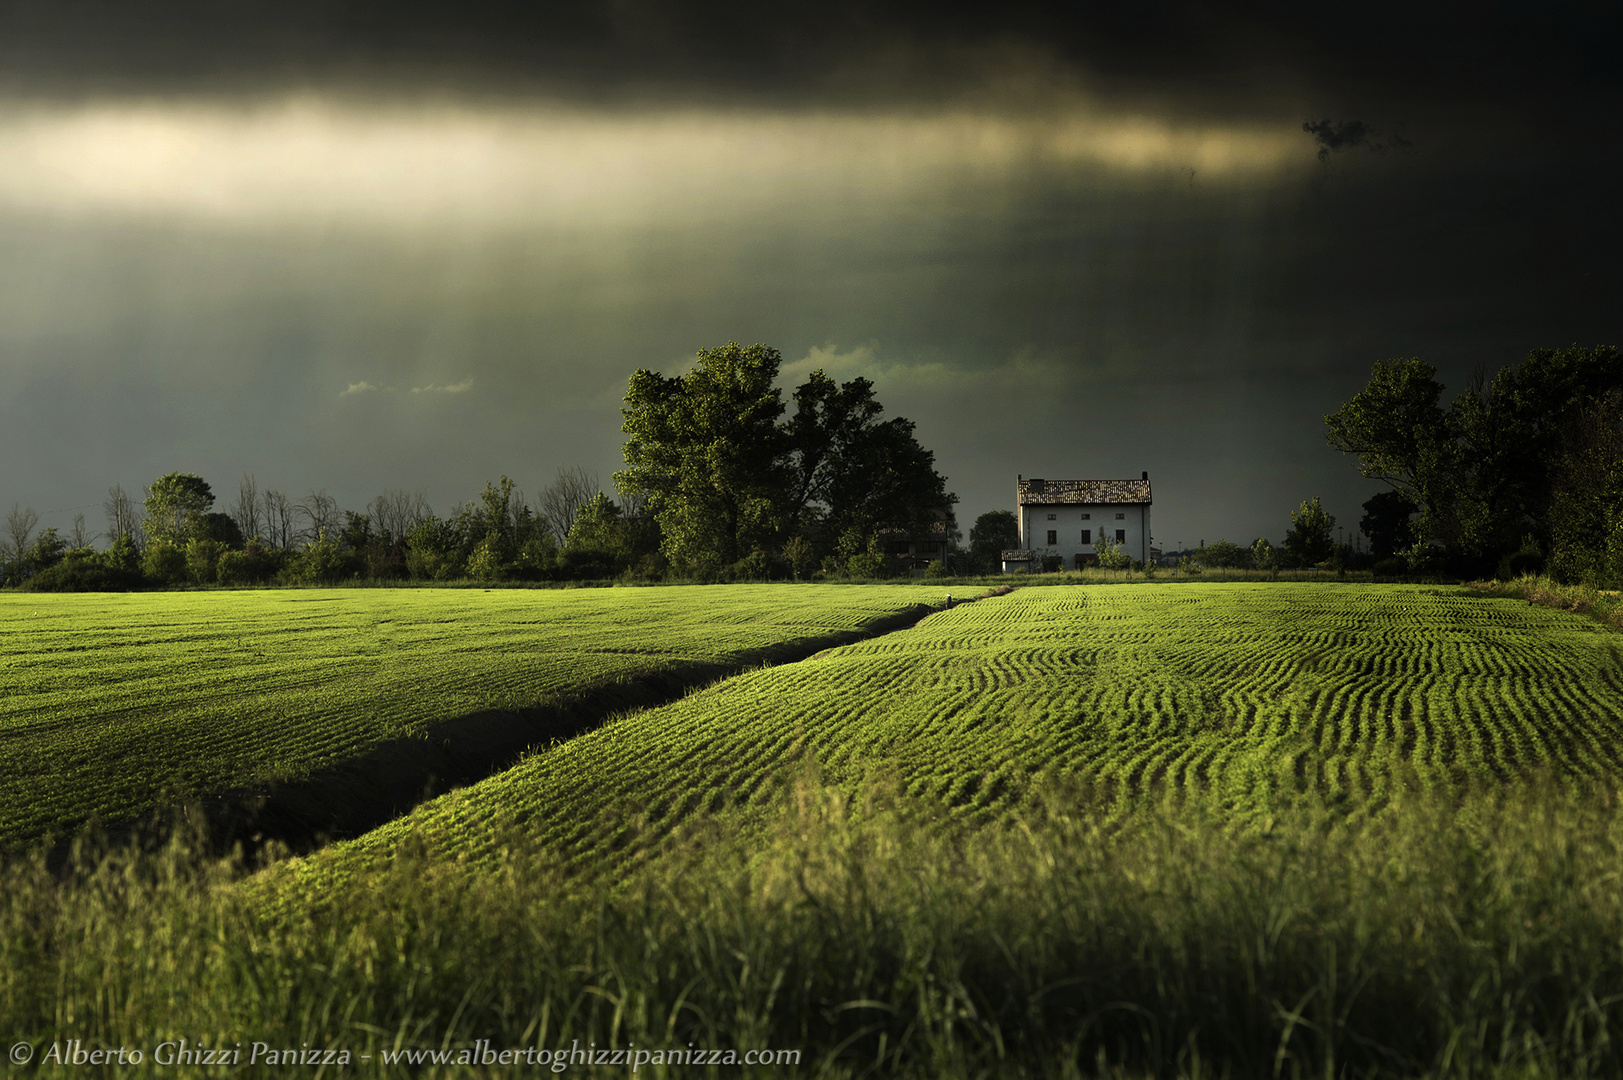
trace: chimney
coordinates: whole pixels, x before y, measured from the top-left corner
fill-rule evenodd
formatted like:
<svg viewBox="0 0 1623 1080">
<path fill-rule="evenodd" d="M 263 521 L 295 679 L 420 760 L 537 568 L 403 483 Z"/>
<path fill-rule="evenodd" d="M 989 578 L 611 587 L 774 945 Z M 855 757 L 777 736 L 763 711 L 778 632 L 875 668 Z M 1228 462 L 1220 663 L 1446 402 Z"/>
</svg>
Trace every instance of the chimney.
<svg viewBox="0 0 1623 1080">
<path fill-rule="evenodd" d="M 1148 475 L 1147 471 L 1143 471 L 1140 478 L 1144 481 L 1148 481 Z"/>
</svg>

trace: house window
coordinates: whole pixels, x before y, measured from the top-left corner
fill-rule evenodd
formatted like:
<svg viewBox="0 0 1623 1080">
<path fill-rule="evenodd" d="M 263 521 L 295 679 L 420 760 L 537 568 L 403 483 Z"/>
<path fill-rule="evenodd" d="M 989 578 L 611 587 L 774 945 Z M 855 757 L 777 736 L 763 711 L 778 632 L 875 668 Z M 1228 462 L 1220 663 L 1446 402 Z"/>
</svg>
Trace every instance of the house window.
<svg viewBox="0 0 1623 1080">
<path fill-rule="evenodd" d="M 1053 521 L 1057 520 L 1057 514 L 1053 513 L 1047 514 L 1047 520 Z"/>
<path fill-rule="evenodd" d="M 1081 532 L 1081 544 L 1092 544 L 1091 533 L 1091 529 L 1083 529 Z"/>
<path fill-rule="evenodd" d="M 1116 544 L 1124 544 L 1126 541 L 1126 531 L 1123 529 L 1119 529 L 1115 531 Z"/>
<path fill-rule="evenodd" d="M 1047 530 L 1047 545 L 1052 546 L 1057 545 L 1057 530 Z"/>
<path fill-rule="evenodd" d="M 1115 513 L 1115 520 L 1125 520 L 1125 513 Z"/>
<path fill-rule="evenodd" d="M 1091 516 L 1090 513 L 1085 512 L 1080 515 L 1082 520 L 1090 520 Z"/>
</svg>

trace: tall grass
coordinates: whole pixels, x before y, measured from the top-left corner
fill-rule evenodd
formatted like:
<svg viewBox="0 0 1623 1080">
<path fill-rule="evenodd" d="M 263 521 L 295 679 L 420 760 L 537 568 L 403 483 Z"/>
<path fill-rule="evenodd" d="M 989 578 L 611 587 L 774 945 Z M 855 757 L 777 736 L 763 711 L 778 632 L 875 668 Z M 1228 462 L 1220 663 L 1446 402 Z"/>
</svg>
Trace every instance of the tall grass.
<svg viewBox="0 0 1623 1080">
<path fill-rule="evenodd" d="M 1190 804 L 1101 829 L 1076 801 L 1057 798 L 1020 820 L 982 828 L 939 821 L 894 798 L 847 799 L 809 783 L 788 798 L 770 838 L 738 844 L 726 817 L 711 818 L 630 880 L 612 884 L 576 878 L 514 839 L 494 872 L 404 850 L 348 894 L 267 904 L 232 862 L 202 860 L 183 839 L 154 854 L 84 851 L 67 871 L 51 872 L 39 861 L 9 864 L 0 910 L 0 1024 L 17 1039 L 147 1048 L 146 1064 L 122 1074 L 209 1075 L 212 1071 L 154 1066 L 151 1049 L 166 1039 L 229 1047 L 347 1047 L 367 1075 L 396 1073 L 376 1057 L 388 1048 L 565 1046 L 800 1050 L 799 1066 L 757 1070 L 774 1076 L 1618 1076 L 1623 1062 L 1613 1023 L 1623 1023 L 1623 816 L 1612 802 L 1515 791 L 1459 809 L 1417 797 L 1357 829 L 1311 806 L 1245 832 Z M 739 1075 L 741 1070 L 645 1065 L 638 1075 Z M 499 1067 L 445 1065 L 412 1075 L 505 1075 Z M 627 1068 L 573 1067 L 575 1075 L 626 1075 Z M 285 1070 L 257 1065 L 232 1075 L 279 1075 Z"/>
<path fill-rule="evenodd" d="M 1623 597 L 1615 590 L 1601 590 L 1586 584 L 1562 584 L 1544 575 L 1524 575 L 1507 581 L 1494 580 L 1470 582 L 1471 588 L 1494 595 L 1520 597 L 1533 604 L 1585 614 L 1615 630 L 1623 631 Z"/>
</svg>

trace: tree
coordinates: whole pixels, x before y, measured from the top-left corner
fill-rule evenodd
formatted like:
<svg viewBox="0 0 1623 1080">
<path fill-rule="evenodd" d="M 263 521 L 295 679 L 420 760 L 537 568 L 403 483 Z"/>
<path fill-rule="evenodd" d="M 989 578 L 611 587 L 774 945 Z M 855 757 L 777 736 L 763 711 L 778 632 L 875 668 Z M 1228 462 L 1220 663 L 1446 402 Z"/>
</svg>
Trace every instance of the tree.
<svg viewBox="0 0 1623 1080">
<path fill-rule="evenodd" d="M 160 477 L 148 487 L 145 502 L 146 516 L 143 530 L 152 541 L 182 547 L 196 532 L 197 526 L 213 505 L 214 497 L 209 485 L 197 475 L 174 472 Z"/>
<path fill-rule="evenodd" d="M 130 496 L 123 490 L 121 485 L 115 484 L 110 490 L 103 506 L 107 518 L 109 540 L 114 543 L 127 536 L 138 550 L 145 538 L 141 535 L 140 517 Z"/>
<path fill-rule="evenodd" d="M 227 548 L 240 550 L 245 545 L 245 538 L 236 521 L 231 515 L 220 512 L 210 512 L 202 516 L 197 523 L 194 533 L 195 538 L 209 540 Z"/>
<path fill-rule="evenodd" d="M 1418 507 L 1408 495 L 1396 490 L 1377 493 L 1362 504 L 1364 513 L 1360 520 L 1360 530 L 1370 539 L 1372 556 L 1378 559 L 1391 556 L 1406 547 L 1413 539 L 1410 520 Z"/>
<path fill-rule="evenodd" d="M 983 571 L 995 571 L 1001 567 L 1001 552 L 1006 549 L 1013 549 L 1019 546 L 1019 525 L 1015 514 L 1011 511 L 1003 509 L 985 512 L 977 518 L 970 531 L 970 559 L 974 568 Z"/>
<path fill-rule="evenodd" d="M 375 497 L 368 506 L 368 515 L 380 539 L 391 546 L 405 541 L 419 523 L 433 516 L 424 491 L 409 492 L 399 489 L 390 489 Z"/>
<path fill-rule="evenodd" d="M 772 545 L 782 528 L 787 480 L 783 460 L 786 440 L 776 421 L 786 408 L 774 383 L 782 360 L 777 350 L 760 344 L 745 347 L 732 342 L 718 348 L 698 351 L 696 367 L 686 375 L 667 378 L 642 368 L 632 375 L 623 414 L 625 468 L 613 476 L 622 493 L 643 496 L 663 535 L 662 551 L 682 569 L 714 572 L 757 547 Z"/>
<path fill-rule="evenodd" d="M 262 538 L 276 549 L 285 551 L 291 548 L 295 541 L 295 505 L 278 489 L 266 488 L 261 494 L 262 513 L 261 518 Z"/>
<path fill-rule="evenodd" d="M 294 510 L 306 520 L 306 526 L 302 533 L 309 542 L 318 542 L 324 539 L 336 537 L 341 527 L 340 509 L 335 498 L 327 494 L 324 489 L 309 494 L 295 504 Z"/>
<path fill-rule="evenodd" d="M 555 480 L 541 492 L 538 504 L 540 515 L 556 539 L 561 543 L 565 541 L 581 508 L 599 491 L 598 476 L 588 474 L 581 466 L 559 467 Z"/>
<path fill-rule="evenodd" d="M 1445 411 L 1439 403 L 1443 387 L 1431 367 L 1416 359 L 1378 362 L 1366 387 L 1325 420 L 1329 444 L 1359 458 L 1362 475 L 1385 480 L 1419 508 L 1413 527 L 1419 556 L 1434 542 L 1462 572 L 1483 572 L 1502 554 L 1515 549 L 1529 531 L 1542 542 L 1549 542 L 1556 465 L 1561 455 L 1561 432 L 1581 410 L 1623 386 L 1623 360 L 1615 347 L 1534 350 L 1520 365 L 1500 369 L 1491 380 L 1479 373 Z"/>
<path fill-rule="evenodd" d="M 1614 393 L 1580 412 L 1565 433 L 1565 448 L 1557 470 L 1552 511 L 1552 539 L 1548 564 L 1551 574 L 1561 581 L 1611 589 L 1623 588 L 1623 393 Z"/>
<path fill-rule="evenodd" d="M 31 507 L 24 508 L 15 503 L 6 518 L 6 554 L 18 560 L 22 559 L 28 551 L 30 538 L 39 519 L 38 513 Z"/>
<path fill-rule="evenodd" d="M 1203 567 L 1217 569 L 1245 569 L 1251 565 L 1251 551 L 1227 540 L 1219 539 L 1199 550 L 1194 557 Z"/>
<path fill-rule="evenodd" d="M 1257 569 L 1269 571 L 1277 571 L 1279 559 L 1279 554 L 1267 538 L 1259 537 L 1251 545 L 1250 554 L 1252 563 Z"/>
<path fill-rule="evenodd" d="M 862 377 L 839 385 L 819 368 L 793 393 L 797 409 L 785 428 L 790 483 L 788 517 L 795 528 L 829 537 L 842 536 L 854 530 L 865 536 L 882 526 L 914 532 L 933 523 L 958 500 L 946 490 L 946 479 L 935 472 L 933 454 L 922 447 L 913 435 L 915 425 L 905 418 L 879 419 L 884 409 L 874 396 L 872 382 Z"/>
<path fill-rule="evenodd" d="M 1097 563 L 1102 569 L 1125 569 L 1131 566 L 1133 561 L 1131 555 L 1103 529 L 1099 529 L 1096 534 L 1094 545 Z"/>
<path fill-rule="evenodd" d="M 800 535 L 825 551 L 838 546 L 845 557 L 867 549 L 869 539 L 882 528 L 911 531 L 949 516 L 956 499 L 933 468 L 933 455 L 915 440 L 913 423 L 903 418 L 884 419 L 870 381 L 860 378 L 841 385 L 817 370 L 794 393 L 796 412 L 785 422 L 782 394 L 774 386 L 782 356 L 769 346 L 729 344 L 699 352 L 697 366 L 686 375 L 667 379 L 643 369 L 632 376 L 624 417 L 626 469 L 614 475 L 625 499 L 646 498 L 646 513 L 659 525 L 664 553 L 683 570 L 705 574 L 733 564 L 748 552 L 774 550 L 786 538 Z"/>
<path fill-rule="evenodd" d="M 240 484 L 238 497 L 230 513 L 237 526 L 240 537 L 250 540 L 261 534 L 259 490 L 256 481 L 252 474 L 244 474 Z"/>
<path fill-rule="evenodd" d="M 1336 519 L 1322 508 L 1319 497 L 1315 496 L 1310 503 L 1305 501 L 1291 515 L 1292 525 L 1285 538 L 1284 547 L 1288 561 L 1294 566 L 1312 566 L 1330 557 L 1334 544 L 1332 534 Z"/>
</svg>

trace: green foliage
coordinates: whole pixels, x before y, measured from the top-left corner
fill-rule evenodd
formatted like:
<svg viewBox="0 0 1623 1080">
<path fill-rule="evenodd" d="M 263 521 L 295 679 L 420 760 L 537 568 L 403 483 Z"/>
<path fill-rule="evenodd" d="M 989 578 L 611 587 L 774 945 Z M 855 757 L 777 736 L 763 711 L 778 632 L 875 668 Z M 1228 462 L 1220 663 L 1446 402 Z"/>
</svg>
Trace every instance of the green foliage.
<svg viewBox="0 0 1623 1080">
<path fill-rule="evenodd" d="M 892 576 L 893 570 L 893 563 L 890 557 L 885 553 L 881 539 L 876 535 L 869 538 L 864 548 L 849 555 L 844 561 L 844 571 L 850 577 L 870 579 L 880 579 Z"/>
<path fill-rule="evenodd" d="M 534 534 L 525 539 L 516 554 L 511 570 L 514 579 L 525 581 L 537 581 L 550 580 L 556 574 L 559 554 L 557 546 L 550 532 L 538 529 Z"/>
<path fill-rule="evenodd" d="M 872 382 L 862 377 L 839 385 L 819 368 L 794 393 L 796 411 L 784 430 L 788 459 L 788 513 L 793 523 L 826 536 L 839 536 L 851 531 L 867 534 L 886 527 L 912 532 L 925 528 L 958 500 L 946 490 L 945 479 L 934 471 L 934 457 L 914 437 L 915 424 L 904 418 L 880 419 L 883 407 L 874 396 Z"/>
<path fill-rule="evenodd" d="M 110 569 L 132 579 L 140 578 L 141 562 L 141 554 L 129 533 L 120 534 L 102 555 L 103 560 Z"/>
<path fill-rule="evenodd" d="M 322 533 L 312 542 L 291 556 L 283 572 L 294 582 L 306 585 L 330 585 L 354 574 L 356 569 L 354 560 L 347 557 L 335 538 Z"/>
<path fill-rule="evenodd" d="M 21 587 L 30 592 L 106 592 L 127 591 L 141 585 L 141 579 L 137 570 L 119 560 L 106 558 L 88 547 L 69 551 L 63 558 L 28 578 Z"/>
<path fill-rule="evenodd" d="M 186 573 L 191 581 L 201 584 L 213 584 L 216 580 L 217 568 L 220 557 L 228 550 L 225 545 L 215 540 L 198 537 L 192 537 L 185 546 Z"/>
<path fill-rule="evenodd" d="M 1328 441 L 1339 450 L 1359 457 L 1363 475 L 1385 480 L 1420 509 L 1411 529 L 1416 548 L 1410 563 L 1424 566 L 1433 543 L 1460 572 L 1485 572 L 1503 553 L 1514 550 L 1529 527 L 1538 537 L 1549 537 L 1556 522 L 1552 510 L 1565 428 L 1579 415 L 1623 387 L 1623 360 L 1615 347 L 1533 350 L 1520 366 L 1503 368 L 1489 380 L 1478 377 L 1445 410 L 1439 405 L 1442 389 L 1433 368 L 1417 359 L 1377 363 L 1368 385 L 1326 420 Z"/>
<path fill-rule="evenodd" d="M 1314 566 L 1330 557 L 1334 546 L 1332 535 L 1336 519 L 1322 508 L 1319 497 L 1315 496 L 1310 502 L 1305 501 L 1291 515 L 1291 527 L 1287 532 L 1284 543 L 1285 560 L 1288 565 L 1299 567 Z"/>
<path fill-rule="evenodd" d="M 1579 411 L 1566 429 L 1564 451 L 1558 467 L 1552 511 L 1550 572 L 1562 582 L 1614 589 L 1623 588 L 1623 393 L 1615 393 Z"/>
<path fill-rule="evenodd" d="M 204 526 L 214 499 L 210 486 L 198 476 L 176 472 L 159 477 L 148 487 L 145 501 L 146 517 L 144 524 L 145 534 L 153 544 L 173 546 L 180 550 Z"/>
<path fill-rule="evenodd" d="M 784 545 L 783 556 L 796 580 L 807 578 L 816 570 L 818 563 L 815 546 L 805 536 L 795 535 Z"/>
<path fill-rule="evenodd" d="M 839 385 L 819 370 L 795 391 L 795 414 L 782 422 L 785 405 L 774 384 L 782 361 L 778 351 L 764 345 L 731 344 L 700 352 L 694 370 L 669 379 L 643 369 L 633 374 L 623 408 L 626 468 L 614 476 L 624 495 L 646 497 L 646 512 L 661 534 L 661 550 L 682 573 L 698 578 L 713 577 L 754 549 L 773 550 L 784 536 L 830 539 L 854 532 L 866 535 L 886 527 L 910 531 L 929 523 L 956 502 L 905 418 L 879 419 L 883 410 L 866 378 Z"/>
<path fill-rule="evenodd" d="M 223 585 L 246 585 L 265 584 L 275 579 L 284 569 L 290 558 L 290 553 L 264 546 L 256 541 L 250 541 L 242 551 L 228 550 L 220 553 L 216 569 L 216 580 Z"/>
<path fill-rule="evenodd" d="M 467 572 L 469 577 L 475 580 L 488 582 L 502 580 L 508 575 L 510 564 L 507 555 L 507 545 L 498 534 L 488 534 L 477 543 L 467 562 Z"/>
<path fill-rule="evenodd" d="M 614 475 L 621 492 L 645 496 L 648 513 L 660 524 L 663 552 L 677 567 L 711 567 L 733 563 L 750 549 L 771 544 L 785 523 L 782 515 L 787 479 L 783 465 L 784 434 L 776 424 L 785 407 L 774 384 L 782 360 L 779 352 L 765 345 L 742 346 L 732 342 L 715 349 L 701 349 L 691 372 L 668 379 L 648 370 L 638 370 L 632 377 L 623 408 L 626 469 Z"/>
<path fill-rule="evenodd" d="M 1126 569 L 1132 564 L 1131 555 L 1109 535 L 1107 531 L 1101 528 L 1095 531 L 1094 547 L 1097 558 L 1097 563 L 1101 568 L 1109 570 Z"/>
<path fill-rule="evenodd" d="M 23 557 L 23 562 L 27 573 L 34 574 L 52 567 L 63 559 L 69 548 L 67 541 L 59 536 L 56 527 L 49 527 L 39 532 L 34 542 Z"/>
<path fill-rule="evenodd" d="M 229 514 L 212 512 L 203 515 L 198 519 L 195 532 L 196 538 L 214 542 L 222 548 L 241 549 L 245 543 L 245 539 L 235 520 Z"/>
<path fill-rule="evenodd" d="M 1216 569 L 1246 569 L 1252 565 L 1251 552 L 1230 541 L 1220 539 L 1201 549 L 1192 557 L 1204 567 Z"/>
<path fill-rule="evenodd" d="M 466 565 L 454 524 L 431 515 L 415 527 L 407 541 L 406 565 L 412 579 L 422 581 L 451 581 L 464 577 Z"/>
<path fill-rule="evenodd" d="M 186 581 L 188 572 L 185 549 L 173 543 L 162 541 L 152 541 L 147 545 L 142 558 L 142 571 L 145 578 L 156 584 L 176 584 Z"/>
<path fill-rule="evenodd" d="M 931 560 L 925 570 L 925 577 L 931 579 L 944 579 L 950 575 L 945 564 L 942 560 Z"/>
<path fill-rule="evenodd" d="M 972 569 L 977 572 L 998 572 L 1001 568 L 1001 551 L 1019 547 L 1019 525 L 1015 514 L 1008 510 L 992 510 L 979 515 L 971 528 L 969 539 L 969 555 Z"/>
<path fill-rule="evenodd" d="M 1250 553 L 1251 562 L 1257 569 L 1277 572 L 1280 561 L 1280 554 L 1266 538 L 1258 537 L 1251 546 Z"/>
<path fill-rule="evenodd" d="M 735 581 L 767 581 L 780 576 L 777 562 L 762 549 L 758 548 L 730 568 L 729 578 Z"/>
</svg>

